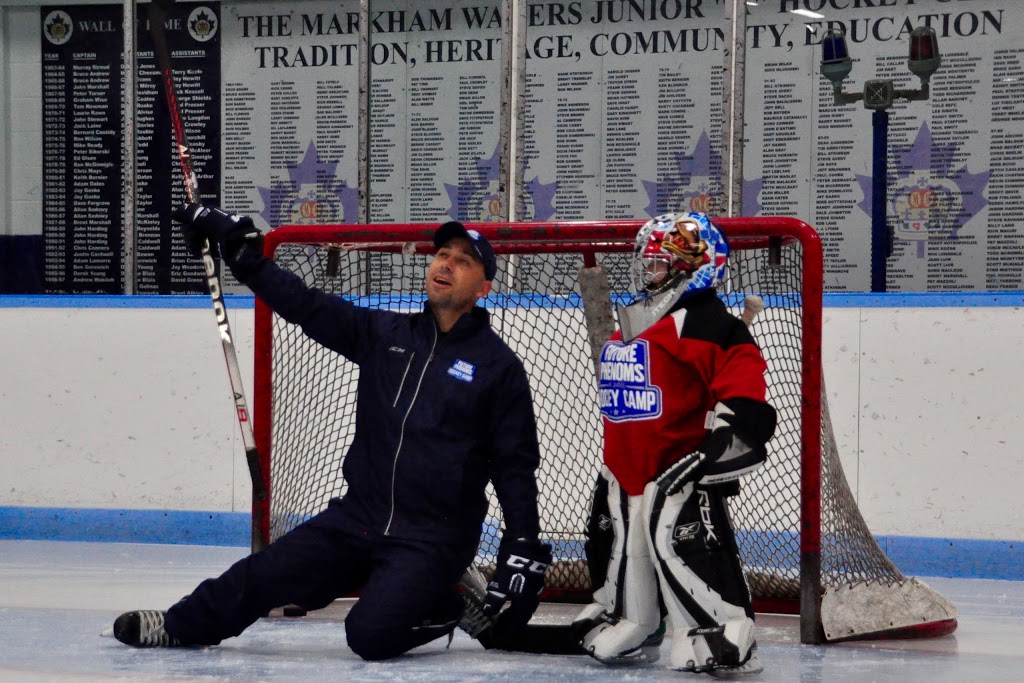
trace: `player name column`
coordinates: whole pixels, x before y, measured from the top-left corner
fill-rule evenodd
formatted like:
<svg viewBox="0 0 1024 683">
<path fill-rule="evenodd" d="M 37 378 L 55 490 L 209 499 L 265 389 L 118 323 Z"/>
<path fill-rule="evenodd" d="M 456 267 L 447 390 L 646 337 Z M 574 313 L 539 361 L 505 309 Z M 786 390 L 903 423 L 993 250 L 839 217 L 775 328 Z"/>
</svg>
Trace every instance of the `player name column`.
<svg viewBox="0 0 1024 683">
<path fill-rule="evenodd" d="M 227 82 L 224 86 L 224 120 L 222 136 L 223 154 L 224 191 L 223 204 L 237 214 L 244 215 L 258 212 L 260 208 L 254 198 L 254 194 L 239 179 L 247 180 L 252 166 L 258 162 L 254 143 L 255 137 L 254 113 L 257 97 L 253 89 L 241 83 Z"/>
<path fill-rule="evenodd" d="M 982 87 L 979 75 L 980 56 L 972 56 L 965 52 L 951 52 L 943 55 L 942 69 L 934 80 L 931 90 L 932 126 L 932 148 L 929 161 L 931 176 L 931 193 L 927 198 L 931 224 L 939 229 L 929 228 L 927 247 L 927 291 L 975 290 L 982 286 L 985 270 L 971 266 L 983 260 L 982 236 L 972 229 L 968 207 L 974 204 L 971 196 L 977 191 L 965 182 L 963 173 L 984 163 L 971 141 L 983 132 L 977 124 L 977 111 L 984 108 L 988 87 Z M 914 210 L 915 188 L 908 190 L 899 187 L 895 189 L 897 210 Z M 917 161 L 911 152 L 907 152 L 902 166 L 913 169 Z"/>
<path fill-rule="evenodd" d="M 402 167 L 404 152 L 397 143 L 400 121 L 406 110 L 404 100 L 400 102 L 398 96 L 400 90 L 392 77 L 374 79 L 371 85 L 370 112 L 370 195 L 369 210 L 371 222 L 394 222 L 402 219 L 404 212 L 400 203 L 405 200 L 409 188 L 400 180 L 406 176 L 396 173 Z"/>
<path fill-rule="evenodd" d="M 441 116 L 443 109 L 437 106 L 438 92 L 443 76 L 428 76 L 410 78 L 408 107 L 409 117 L 409 180 L 408 219 L 413 222 L 436 221 L 444 212 L 437 173 L 445 154 L 443 146 L 445 136 L 441 134 Z M 460 138 L 459 145 L 461 151 L 464 143 Z M 460 110 L 459 119 L 465 115 Z"/>
<path fill-rule="evenodd" d="M 556 147 L 556 175 L 560 180 L 555 202 L 558 218 L 562 220 L 592 218 L 600 214 L 596 179 L 599 172 L 592 138 L 600 128 L 600 102 L 594 107 L 593 94 L 598 86 L 599 77 L 593 71 L 567 71 L 558 73 L 556 93 L 557 110 Z"/>
<path fill-rule="evenodd" d="M 822 238 L 824 258 L 829 273 L 846 277 L 862 266 L 858 256 L 868 250 L 857 251 L 857 245 L 851 244 L 843 228 L 855 217 L 863 224 L 868 218 L 856 205 L 860 194 L 854 171 L 857 159 L 855 153 L 864 136 L 864 118 L 870 116 L 857 109 L 835 103 L 831 84 L 823 85 L 824 79 L 817 90 L 817 109 L 819 113 L 814 144 L 814 166 L 813 225 Z"/>
<path fill-rule="evenodd" d="M 995 50 L 992 77 L 992 124 L 990 148 L 990 164 L 991 172 L 988 188 L 989 212 L 985 288 L 991 290 L 1018 290 L 1024 288 L 1024 238 L 1020 229 L 1020 214 L 1024 201 L 1024 47 Z"/>
<path fill-rule="evenodd" d="M 808 105 L 803 99 L 803 93 L 792 80 L 789 72 L 796 71 L 796 67 L 784 64 L 769 65 L 765 71 L 776 75 L 767 78 L 764 87 L 764 159 L 763 164 L 764 188 L 761 194 L 762 214 L 795 216 L 794 199 L 800 196 L 806 181 L 805 175 L 799 169 L 802 131 L 808 127 Z"/>
<path fill-rule="evenodd" d="M 626 69 L 609 69 L 606 75 L 606 103 L 604 115 L 604 175 L 603 182 L 605 218 L 633 218 L 634 197 L 641 174 L 639 166 L 641 126 L 640 115 L 642 99 L 637 81 L 640 68 Z"/>
</svg>

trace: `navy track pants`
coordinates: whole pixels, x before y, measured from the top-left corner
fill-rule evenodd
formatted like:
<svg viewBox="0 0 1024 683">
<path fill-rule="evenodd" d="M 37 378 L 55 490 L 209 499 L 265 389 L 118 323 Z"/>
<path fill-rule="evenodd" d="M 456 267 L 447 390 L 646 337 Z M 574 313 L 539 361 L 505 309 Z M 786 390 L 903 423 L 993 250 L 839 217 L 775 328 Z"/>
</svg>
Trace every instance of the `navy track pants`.
<svg viewBox="0 0 1024 683">
<path fill-rule="evenodd" d="M 367 661 L 391 658 L 451 632 L 464 606 L 455 586 L 476 550 L 432 541 L 401 539 L 376 534 L 354 533 L 341 512 L 333 505 L 286 534 L 259 552 L 238 561 L 218 578 L 204 580 L 194 591 L 167 610 L 165 627 L 169 634 L 188 644 L 215 645 L 225 638 L 236 636 L 272 609 L 292 603 L 310 610 L 323 608 L 337 598 L 358 592 L 360 597 L 345 619 L 346 638 L 353 651 Z"/>
</svg>

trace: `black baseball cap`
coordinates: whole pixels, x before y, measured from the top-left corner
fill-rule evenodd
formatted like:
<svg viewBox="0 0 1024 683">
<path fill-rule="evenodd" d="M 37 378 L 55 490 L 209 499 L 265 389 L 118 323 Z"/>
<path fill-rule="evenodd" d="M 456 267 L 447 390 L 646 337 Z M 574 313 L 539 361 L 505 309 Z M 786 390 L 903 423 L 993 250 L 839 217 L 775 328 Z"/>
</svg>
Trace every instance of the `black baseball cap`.
<svg viewBox="0 0 1024 683">
<path fill-rule="evenodd" d="M 439 249 L 450 240 L 457 237 L 469 240 L 476 255 L 483 265 L 486 279 L 493 280 L 497 271 L 497 266 L 495 252 L 485 237 L 475 230 L 467 230 L 459 221 L 449 221 L 440 226 L 434 233 L 434 240 L 435 248 Z"/>
</svg>

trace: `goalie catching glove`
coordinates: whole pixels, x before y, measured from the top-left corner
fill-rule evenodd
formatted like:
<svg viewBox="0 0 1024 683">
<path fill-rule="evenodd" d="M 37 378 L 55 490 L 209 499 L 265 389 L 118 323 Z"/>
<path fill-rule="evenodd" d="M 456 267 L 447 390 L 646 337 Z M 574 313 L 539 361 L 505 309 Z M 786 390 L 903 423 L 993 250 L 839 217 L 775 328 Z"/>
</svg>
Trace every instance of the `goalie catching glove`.
<svg viewBox="0 0 1024 683">
<path fill-rule="evenodd" d="M 190 253 L 196 256 L 201 255 L 204 240 L 209 240 L 211 255 L 221 254 L 230 265 L 259 260 L 262 256 L 262 234 L 255 226 L 251 218 L 226 213 L 216 208 L 206 207 L 196 202 L 181 207 L 172 212 L 172 219 L 182 226 L 181 230 Z"/>
<path fill-rule="evenodd" d="M 526 626 L 539 604 L 546 570 L 552 560 L 550 545 L 536 540 L 516 539 L 502 542 L 499 550 L 497 566 L 492 579 L 488 584 L 483 609 L 484 615 L 495 617 L 507 600 L 511 604 L 501 616 L 502 625 L 513 628 Z"/>
<path fill-rule="evenodd" d="M 658 486 L 668 495 L 674 495 L 690 483 L 714 484 L 733 481 L 761 466 L 767 458 L 766 444 L 774 434 L 777 418 L 775 409 L 769 404 L 749 399 L 735 398 L 719 402 L 709 414 L 708 426 L 710 431 L 696 450 L 683 457 L 657 479 Z"/>
</svg>

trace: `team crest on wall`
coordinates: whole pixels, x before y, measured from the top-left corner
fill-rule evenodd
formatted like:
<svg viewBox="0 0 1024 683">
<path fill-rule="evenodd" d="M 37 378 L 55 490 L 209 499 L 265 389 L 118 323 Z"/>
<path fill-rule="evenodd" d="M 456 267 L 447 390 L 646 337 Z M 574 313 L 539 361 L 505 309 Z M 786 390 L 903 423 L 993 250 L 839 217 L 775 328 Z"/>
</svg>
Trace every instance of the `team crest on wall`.
<svg viewBox="0 0 1024 683">
<path fill-rule="evenodd" d="M 714 216 L 724 214 L 724 194 L 720 183 L 724 169 L 721 155 L 713 150 L 708 132 L 702 131 L 691 153 L 678 152 L 674 154 L 676 163 L 674 171 L 661 180 L 641 180 L 650 202 L 645 209 L 648 216 L 652 217 L 668 212 L 695 211 Z M 744 215 L 756 215 L 761 209 L 759 197 L 763 184 L 763 178 L 743 181 L 742 209 Z"/>
<path fill-rule="evenodd" d="M 479 158 L 476 162 L 476 176 L 456 184 L 443 183 L 451 204 L 447 215 L 456 220 L 475 222 L 486 222 L 501 221 L 502 209 L 498 190 L 500 157 L 497 145 L 490 159 Z M 557 188 L 557 182 L 543 183 L 536 175 L 533 179 L 524 183 L 524 198 L 525 208 L 524 215 L 517 218 L 522 221 L 543 221 L 555 215 L 554 198 Z"/>
<path fill-rule="evenodd" d="M 284 225 L 305 224 L 358 223 L 359 205 L 358 190 L 336 176 L 338 162 L 326 161 L 319 158 L 314 142 L 310 142 L 302 161 L 288 169 L 289 181 L 274 181 L 270 187 L 257 187 L 265 208 L 259 214 L 272 228 Z"/>
<path fill-rule="evenodd" d="M 216 15 L 208 7 L 200 6 L 192 10 L 187 21 L 187 28 L 192 38 L 199 42 L 205 42 L 213 38 L 216 34 L 219 26 Z"/>
<path fill-rule="evenodd" d="M 930 239 L 957 239 L 962 228 L 988 204 L 984 194 L 991 172 L 970 173 L 965 165 L 954 171 L 954 166 L 961 155 L 958 147 L 953 145 L 945 146 L 934 144 L 928 124 L 922 124 L 912 145 L 903 151 L 894 150 L 888 179 L 887 218 L 894 225 L 895 238 L 917 242 L 916 256 L 924 258 L 926 241 Z M 872 177 L 858 174 L 857 179 L 865 196 L 858 206 L 870 217 L 872 201 Z"/>
<path fill-rule="evenodd" d="M 55 45 L 63 45 L 69 41 L 73 32 L 73 25 L 70 16 L 64 10 L 54 10 L 47 15 L 43 22 L 43 28 L 45 36 L 49 42 Z"/>
</svg>

